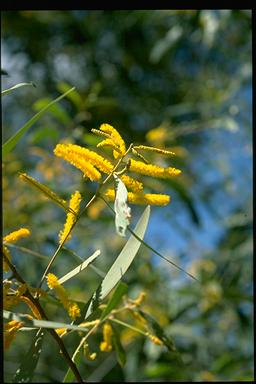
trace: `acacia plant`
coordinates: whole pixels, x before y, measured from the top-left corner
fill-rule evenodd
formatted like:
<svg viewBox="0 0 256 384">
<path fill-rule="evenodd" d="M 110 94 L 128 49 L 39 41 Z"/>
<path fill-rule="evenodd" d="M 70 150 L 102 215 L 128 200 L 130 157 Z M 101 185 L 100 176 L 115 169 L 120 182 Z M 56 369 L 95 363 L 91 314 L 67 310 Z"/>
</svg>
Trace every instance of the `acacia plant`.
<svg viewBox="0 0 256 384">
<path fill-rule="evenodd" d="M 163 345 L 172 353 L 178 353 L 172 341 L 153 317 L 142 309 L 145 293 L 141 292 L 135 300 L 126 296 L 128 288 L 122 279 L 142 244 L 163 258 L 166 258 L 143 241 L 149 218 L 151 205 L 165 206 L 170 203 L 170 195 L 155 193 L 144 193 L 144 183 L 137 177 L 141 175 L 165 179 L 178 176 L 182 171 L 173 167 L 164 167 L 151 163 L 147 158 L 147 154 L 155 153 L 165 156 L 172 156 L 176 154 L 170 150 L 131 143 L 127 145 L 117 129 L 105 123 L 98 128 L 90 130 L 103 139 L 96 146 L 107 152 L 104 156 L 91 149 L 65 141 L 65 139 L 54 148 L 54 155 L 58 157 L 60 162 L 64 160 L 80 170 L 86 182 L 96 182 L 97 187 L 92 197 L 88 201 L 78 190 L 74 190 L 68 202 L 47 186 L 24 172 L 19 172 L 18 177 L 44 195 L 66 212 L 66 221 L 58 236 L 55 253 L 49 258 L 47 266 L 42 273 L 37 286 L 31 286 L 28 276 L 24 276 L 12 260 L 11 247 L 21 238 L 30 236 L 30 228 L 15 229 L 3 237 L 3 267 L 4 271 L 3 288 L 4 314 L 4 349 L 11 348 L 20 332 L 27 330 L 36 330 L 27 353 L 14 374 L 14 381 L 31 381 L 41 352 L 45 331 L 55 340 L 68 368 L 63 382 L 68 382 L 74 379 L 82 383 L 87 379 L 82 377 L 79 368 L 82 356 L 89 361 L 97 360 L 99 354 L 115 350 L 119 365 L 125 365 L 125 353 L 114 325 L 118 324 L 145 336 L 157 345 Z M 86 270 L 102 252 L 97 250 L 85 260 L 81 259 L 74 269 L 63 276 L 56 276 L 52 271 L 52 267 L 61 260 L 58 257 L 65 244 L 70 241 L 74 227 L 79 224 L 79 220 L 95 201 L 102 201 L 114 214 L 117 234 L 124 237 L 130 232 L 130 237 L 109 270 L 105 273 L 96 268 L 102 280 L 88 302 L 81 304 L 71 299 L 68 290 L 64 287 L 65 283 Z M 71 89 L 37 114 L 3 145 L 4 156 L 11 151 L 27 130 L 48 108 L 67 94 Z M 56 306 L 57 310 L 65 310 L 70 321 L 59 323 L 50 318 L 46 312 L 45 305 L 50 299 Z M 129 204 L 147 205 L 134 230 L 129 227 L 133 217 Z M 96 332 L 102 335 L 98 351 L 90 350 L 90 339 Z M 80 336 L 78 344 L 70 355 L 69 335 L 76 333 Z M 126 313 L 132 314 L 135 324 L 126 321 Z M 22 314 L 16 308 L 23 303 L 25 306 Z M 3 92 L 2 95 L 7 94 L 25 83 Z M 106 302 L 102 301 L 111 293 Z M 114 200 L 114 208 L 110 203 Z M 80 250 L 72 250 L 78 254 Z M 176 266 L 171 260 L 167 261 Z"/>
</svg>

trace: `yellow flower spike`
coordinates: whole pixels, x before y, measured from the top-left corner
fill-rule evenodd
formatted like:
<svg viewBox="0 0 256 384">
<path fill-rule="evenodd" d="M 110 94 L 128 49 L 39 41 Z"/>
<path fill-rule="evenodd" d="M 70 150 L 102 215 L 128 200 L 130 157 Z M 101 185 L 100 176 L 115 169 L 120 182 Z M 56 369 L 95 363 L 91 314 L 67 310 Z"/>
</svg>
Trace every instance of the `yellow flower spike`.
<svg viewBox="0 0 256 384">
<path fill-rule="evenodd" d="M 168 167 L 170 168 L 164 168 L 156 165 L 148 164 L 143 163 L 143 162 L 130 159 L 130 164 L 129 169 L 132 173 L 133 172 L 154 177 L 156 177 L 166 179 L 175 176 L 181 173 L 181 170 L 174 168 Z"/>
<path fill-rule="evenodd" d="M 19 329 L 23 326 L 23 323 L 19 321 L 13 320 L 4 325 L 4 349 L 7 350 L 10 346 L 11 343 L 15 338 Z"/>
<path fill-rule="evenodd" d="M 126 151 L 126 148 L 125 143 L 123 139 L 119 133 L 115 128 L 108 124 L 102 124 L 101 123 L 100 130 L 109 134 L 110 134 L 115 144 L 117 144 L 120 150 L 122 155 L 124 155 Z M 115 158 L 121 157 L 120 156 L 120 154 L 118 152 L 114 151 L 113 150 L 113 154 Z"/>
<path fill-rule="evenodd" d="M 140 145 L 138 146 L 134 146 L 133 148 L 137 150 L 143 150 L 151 152 L 153 152 L 161 154 L 170 156 L 171 155 L 177 155 L 174 152 L 167 150 L 154 147 L 148 146 Z"/>
<path fill-rule="evenodd" d="M 72 320 L 75 320 L 76 318 L 81 316 L 80 309 L 76 303 L 71 301 L 70 300 L 67 310 L 69 315 Z"/>
<path fill-rule="evenodd" d="M 106 206 L 104 202 L 101 200 L 95 200 L 87 209 L 87 213 L 89 217 L 93 220 L 99 219 L 98 218 L 102 211 L 105 207 Z"/>
<path fill-rule="evenodd" d="M 114 168 L 113 164 L 102 156 L 95 152 L 87 149 L 78 145 L 72 144 L 67 144 L 67 148 L 72 152 L 78 155 L 86 161 L 90 163 L 101 171 L 107 174 L 109 174 L 112 170 Z"/>
<path fill-rule="evenodd" d="M 132 192 L 128 192 L 128 202 L 132 204 L 147 204 L 151 205 L 164 206 L 170 203 L 170 197 L 169 195 L 161 194 L 143 194 L 139 193 L 137 194 Z M 115 190 L 113 189 L 108 189 L 104 194 L 104 195 L 108 200 L 113 201 L 115 200 Z"/>
<path fill-rule="evenodd" d="M 87 161 L 82 157 L 78 154 L 71 150 L 69 146 L 67 145 L 61 144 L 57 144 L 57 145 L 54 150 L 54 154 L 57 156 L 62 158 L 67 161 L 74 166 L 79 169 L 83 172 L 85 177 L 87 177 L 92 181 L 99 181 L 101 177 L 101 175 L 99 171 L 88 161 Z"/>
<path fill-rule="evenodd" d="M 144 292 L 140 292 L 139 297 L 138 295 L 137 299 L 133 300 L 129 299 L 129 303 L 130 301 L 133 305 L 137 306 L 140 306 L 145 299 L 146 297 L 146 293 Z"/>
<path fill-rule="evenodd" d="M 163 345 L 163 343 L 158 337 L 154 335 L 149 333 L 148 331 L 146 334 L 153 343 L 157 345 Z"/>
<path fill-rule="evenodd" d="M 146 138 L 150 143 L 157 145 L 160 145 L 164 143 L 164 142 L 168 137 L 168 126 L 166 123 L 162 123 L 159 127 L 152 129 L 146 133 Z"/>
<path fill-rule="evenodd" d="M 100 350 L 106 352 L 110 352 L 112 349 L 112 345 L 111 340 L 113 332 L 111 325 L 108 323 L 104 323 L 103 328 L 103 340 L 100 345 Z"/>
<path fill-rule="evenodd" d="M 120 178 L 126 186 L 127 188 L 131 189 L 131 191 L 136 193 L 137 192 L 141 192 L 143 189 L 143 184 L 140 182 L 127 175 L 122 175 Z"/>
<path fill-rule="evenodd" d="M 48 272 L 47 279 L 47 284 L 50 289 L 53 289 L 59 285 L 58 279 L 57 276 L 53 275 L 55 274 L 49 273 Z"/>
<path fill-rule="evenodd" d="M 13 243 L 20 239 L 20 238 L 29 236 L 30 235 L 30 231 L 26 228 L 20 228 L 20 229 L 11 233 L 7 235 L 3 238 L 4 242 L 11 243 Z"/>
<path fill-rule="evenodd" d="M 59 282 L 57 276 L 51 273 L 49 273 L 46 277 L 48 286 L 50 289 L 54 289 L 57 295 L 63 306 L 67 311 L 71 319 L 74 320 L 78 317 L 80 316 L 80 310 L 77 304 L 68 298 L 68 294 L 65 289 Z"/>
<path fill-rule="evenodd" d="M 137 312 L 131 309 L 130 309 L 129 313 L 130 311 L 130 313 L 138 322 L 143 324 L 143 325 L 147 324 L 147 322 L 144 317 L 140 315 L 141 314 Z"/>
<path fill-rule="evenodd" d="M 91 129 L 91 132 L 95 133 L 96 135 L 105 137 L 111 139 L 111 135 L 105 132 L 101 131 L 97 129 Z"/>
<path fill-rule="evenodd" d="M 121 151 L 118 146 L 114 143 L 112 139 L 106 139 L 97 144 L 98 149 L 99 148 L 102 147 L 109 147 L 113 149 L 113 150 L 118 152 L 118 153 L 122 155 Z"/>
<path fill-rule="evenodd" d="M 79 211 L 81 199 L 81 195 L 79 191 L 76 191 L 71 197 L 69 205 L 69 208 L 73 211 L 67 213 L 67 218 L 64 227 L 63 231 L 60 231 L 59 236 L 59 243 L 62 243 L 72 227 L 75 221 L 76 217 L 76 215 Z M 67 236 L 66 242 L 70 240 L 71 238 L 71 233 Z"/>
</svg>

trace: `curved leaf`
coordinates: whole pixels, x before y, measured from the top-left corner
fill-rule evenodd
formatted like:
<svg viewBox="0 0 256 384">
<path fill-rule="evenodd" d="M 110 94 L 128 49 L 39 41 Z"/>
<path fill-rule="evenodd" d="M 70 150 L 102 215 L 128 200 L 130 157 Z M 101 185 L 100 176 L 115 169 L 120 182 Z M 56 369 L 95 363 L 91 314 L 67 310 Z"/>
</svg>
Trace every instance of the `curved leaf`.
<svg viewBox="0 0 256 384">
<path fill-rule="evenodd" d="M 97 292 L 101 291 L 100 292 L 100 300 L 104 299 L 107 295 L 116 285 L 121 279 L 131 264 L 137 253 L 141 244 L 141 242 L 135 236 L 131 235 L 121 252 L 107 273 L 105 277 L 96 291 L 93 295 L 88 309 L 85 318 L 87 318 L 92 312 L 92 308 L 95 307 L 95 299 L 98 297 Z M 150 212 L 150 206 L 147 206 L 142 215 L 133 232 L 141 239 L 143 239 L 148 223 Z"/>
<path fill-rule="evenodd" d="M 3 144 L 2 149 L 2 154 L 3 158 L 8 153 L 15 147 L 18 142 L 31 126 L 53 105 L 58 102 L 75 89 L 75 87 L 73 87 L 65 93 L 54 100 L 52 101 L 36 114 L 27 122 L 10 138 Z"/>
<path fill-rule="evenodd" d="M 1 92 L 1 96 L 2 96 L 6 95 L 10 93 L 18 88 L 25 86 L 31 86 L 36 87 L 36 85 L 32 82 L 28 82 L 30 83 L 21 83 L 17 84 L 12 87 Z"/>
</svg>

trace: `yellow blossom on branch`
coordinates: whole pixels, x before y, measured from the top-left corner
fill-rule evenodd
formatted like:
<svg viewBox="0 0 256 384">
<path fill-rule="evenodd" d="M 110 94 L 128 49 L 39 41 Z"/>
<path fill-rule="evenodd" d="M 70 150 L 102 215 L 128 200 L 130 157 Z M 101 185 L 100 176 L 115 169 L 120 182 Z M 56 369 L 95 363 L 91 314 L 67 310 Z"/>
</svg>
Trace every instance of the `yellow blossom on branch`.
<svg viewBox="0 0 256 384">
<path fill-rule="evenodd" d="M 122 153 L 119 147 L 114 143 L 112 139 L 106 139 L 97 144 L 98 149 L 99 148 L 102 147 L 108 147 L 112 148 L 115 152 L 117 151 L 118 153 L 122 155 Z"/>
<path fill-rule="evenodd" d="M 20 229 L 11 233 L 7 235 L 3 238 L 4 242 L 13 243 L 20 239 L 20 238 L 29 236 L 30 235 L 30 231 L 26 228 L 20 228 Z"/>
<path fill-rule="evenodd" d="M 19 240 L 20 238 L 29 236 L 30 235 L 30 231 L 26 228 L 20 228 L 20 229 L 13 232 L 12 232 L 4 237 L 3 240 L 4 243 L 13 243 Z M 3 252 L 4 256 L 8 259 L 9 262 L 11 262 L 11 254 L 8 248 L 4 245 L 3 246 Z M 3 259 L 3 268 L 4 272 L 8 272 L 9 270 L 9 266 L 7 262 Z"/>
<path fill-rule="evenodd" d="M 71 210 L 71 212 L 68 212 L 67 215 L 66 223 L 65 223 L 63 231 L 60 231 L 59 238 L 59 242 L 62 243 L 65 239 L 75 221 L 76 217 L 76 215 L 79 211 L 81 199 L 81 195 L 79 191 L 76 191 L 71 197 L 69 207 Z M 71 236 L 71 232 L 67 237 L 66 241 L 70 240 Z"/>
<path fill-rule="evenodd" d="M 154 177 L 166 179 L 175 176 L 179 175 L 181 172 L 179 169 L 171 167 L 165 168 L 155 165 L 150 164 L 146 164 L 140 161 L 138 161 L 131 159 L 129 169 L 132 173 L 133 172 Z"/>
<path fill-rule="evenodd" d="M 104 323 L 103 328 L 103 340 L 100 345 L 100 350 L 106 352 L 110 352 L 112 349 L 112 345 L 111 340 L 113 332 L 111 325 L 108 323 Z"/>
<path fill-rule="evenodd" d="M 115 128 L 108 124 L 101 124 L 100 129 L 100 130 L 109 134 L 110 135 L 114 145 L 117 145 L 119 149 L 119 152 L 115 150 L 114 149 L 113 154 L 114 158 L 117 158 L 125 154 L 126 150 L 126 146 L 124 141 L 120 134 L 119 133 Z"/>
<path fill-rule="evenodd" d="M 131 189 L 131 191 L 136 193 L 137 192 L 141 192 L 143 189 L 143 185 L 142 183 L 127 175 L 122 175 L 120 178 L 126 186 L 127 188 Z"/>
<path fill-rule="evenodd" d="M 15 338 L 19 329 L 23 326 L 23 323 L 19 321 L 15 320 L 11 320 L 13 321 L 10 321 L 4 325 L 4 349 L 7 350 L 10 346 L 11 343 Z"/>
<path fill-rule="evenodd" d="M 80 310 L 77 304 L 69 299 L 68 294 L 64 287 L 59 283 L 57 276 L 51 273 L 50 272 L 47 276 L 47 283 L 49 288 L 54 290 L 56 293 L 63 306 L 67 311 L 71 319 L 74 320 L 78 317 L 80 317 Z"/>
<path fill-rule="evenodd" d="M 72 149 L 71 145 L 61 144 L 57 144 L 57 145 L 54 150 L 54 154 L 57 156 L 62 158 L 70 163 L 83 172 L 85 177 L 87 177 L 92 181 L 99 181 L 101 177 L 101 175 L 99 171 L 87 160 L 79 154 L 78 154 Z"/>
<path fill-rule="evenodd" d="M 128 202 L 134 204 L 145 204 L 163 206 L 167 205 L 170 201 L 170 197 L 169 195 L 161 194 L 144 194 L 138 193 L 128 192 Z M 108 200 L 113 201 L 115 200 L 115 190 L 113 189 L 108 189 L 104 194 L 104 195 Z"/>
<path fill-rule="evenodd" d="M 148 146 L 142 145 L 138 145 L 140 146 L 134 146 L 133 148 L 137 150 L 143 150 L 151 152 L 153 152 L 161 154 L 170 156 L 171 155 L 175 155 L 175 153 L 171 151 L 159 148 Z"/>
<path fill-rule="evenodd" d="M 149 333 L 148 331 L 146 334 L 153 343 L 157 345 L 163 345 L 163 343 L 158 337 L 154 335 Z"/>
</svg>

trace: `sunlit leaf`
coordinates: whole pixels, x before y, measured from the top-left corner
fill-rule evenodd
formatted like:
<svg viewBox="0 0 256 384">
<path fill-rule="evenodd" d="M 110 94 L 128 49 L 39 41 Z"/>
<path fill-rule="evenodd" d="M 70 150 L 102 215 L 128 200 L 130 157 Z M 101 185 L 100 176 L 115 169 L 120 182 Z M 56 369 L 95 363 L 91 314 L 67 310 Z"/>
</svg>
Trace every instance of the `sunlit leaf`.
<svg viewBox="0 0 256 384">
<path fill-rule="evenodd" d="M 64 199 L 62 199 L 54 192 L 48 187 L 42 183 L 36 180 L 32 177 L 24 173 L 20 173 L 20 178 L 25 181 L 27 182 L 41 192 L 49 199 L 61 206 L 61 207 L 65 209 L 66 213 L 67 212 L 71 211 L 67 203 Z"/>
<path fill-rule="evenodd" d="M 14 313 L 9 311 L 4 310 L 3 313 L 3 318 L 10 321 L 11 320 L 15 320 L 23 322 L 25 326 L 37 328 L 55 329 L 62 328 L 66 328 L 70 330 L 74 330 L 84 332 L 88 332 L 88 329 L 83 327 L 78 327 L 77 325 L 73 325 L 64 323 L 57 322 L 45 320 L 30 319 L 27 314 Z"/>
<path fill-rule="evenodd" d="M 105 277 L 98 288 L 101 288 L 101 292 L 100 299 L 103 300 L 107 295 L 116 285 L 120 281 L 131 264 L 137 253 L 140 247 L 141 242 L 131 235 L 124 247 L 107 273 Z M 147 206 L 142 215 L 133 232 L 141 238 L 143 238 L 147 227 L 150 213 L 150 206 Z M 86 318 L 91 314 L 92 310 L 92 302 L 94 301 L 96 293 L 92 296 L 92 300 L 85 317 Z"/>
<path fill-rule="evenodd" d="M 21 83 L 17 84 L 14 86 L 1 92 L 1 96 L 7 95 L 8 94 L 19 88 L 26 86 L 31 86 L 36 87 L 36 85 L 32 82 L 28 82 L 30 83 Z"/>
<path fill-rule="evenodd" d="M 59 283 L 62 284 L 75 276 L 81 272 L 91 264 L 100 254 L 101 253 L 100 250 L 96 250 L 93 254 L 84 261 L 77 267 L 68 273 L 63 276 L 62 278 L 58 279 Z"/>
</svg>

